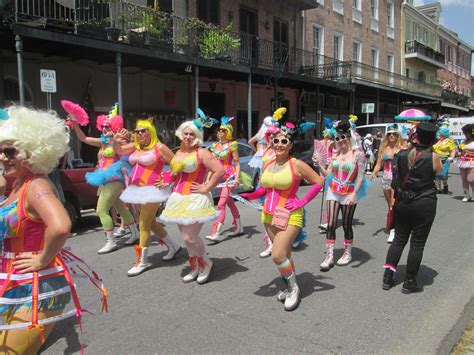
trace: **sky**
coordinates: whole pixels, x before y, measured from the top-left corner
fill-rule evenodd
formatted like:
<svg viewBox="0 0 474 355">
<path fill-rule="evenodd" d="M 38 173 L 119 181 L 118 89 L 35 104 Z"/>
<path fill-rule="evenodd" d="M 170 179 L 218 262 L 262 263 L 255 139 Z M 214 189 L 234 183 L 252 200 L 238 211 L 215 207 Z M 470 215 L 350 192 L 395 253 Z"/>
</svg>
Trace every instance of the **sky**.
<svg viewBox="0 0 474 355">
<path fill-rule="evenodd" d="M 443 26 L 457 33 L 462 40 L 474 48 L 474 0 L 415 0 L 414 2 L 416 6 L 436 2 L 440 2 L 442 7 L 440 22 Z M 471 75 L 474 75 L 474 59 L 471 54 Z"/>
</svg>

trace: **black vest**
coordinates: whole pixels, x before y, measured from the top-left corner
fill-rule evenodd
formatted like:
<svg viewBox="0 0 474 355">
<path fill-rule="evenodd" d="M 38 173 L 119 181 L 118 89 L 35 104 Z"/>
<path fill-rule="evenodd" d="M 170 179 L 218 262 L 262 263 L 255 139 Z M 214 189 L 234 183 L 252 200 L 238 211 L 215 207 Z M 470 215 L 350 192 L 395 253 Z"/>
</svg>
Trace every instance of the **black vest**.
<svg viewBox="0 0 474 355">
<path fill-rule="evenodd" d="M 430 151 L 418 151 L 414 167 L 409 173 L 407 181 L 405 185 L 402 183 L 405 181 L 408 171 L 408 157 L 410 150 L 402 150 L 394 157 L 393 172 L 393 186 L 396 196 L 400 200 L 406 201 L 424 198 L 431 198 L 436 199 L 435 173 L 433 169 L 433 153 Z"/>
</svg>

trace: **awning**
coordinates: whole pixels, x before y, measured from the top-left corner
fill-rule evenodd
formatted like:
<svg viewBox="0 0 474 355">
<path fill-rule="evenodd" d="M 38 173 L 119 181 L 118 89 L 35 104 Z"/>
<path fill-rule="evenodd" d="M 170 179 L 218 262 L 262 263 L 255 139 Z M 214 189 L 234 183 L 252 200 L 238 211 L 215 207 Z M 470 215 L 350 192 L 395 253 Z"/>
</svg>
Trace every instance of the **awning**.
<svg viewBox="0 0 474 355">
<path fill-rule="evenodd" d="M 441 106 L 455 109 L 460 110 L 465 112 L 469 112 L 469 108 L 464 107 L 453 104 L 446 102 L 441 102 Z"/>
</svg>

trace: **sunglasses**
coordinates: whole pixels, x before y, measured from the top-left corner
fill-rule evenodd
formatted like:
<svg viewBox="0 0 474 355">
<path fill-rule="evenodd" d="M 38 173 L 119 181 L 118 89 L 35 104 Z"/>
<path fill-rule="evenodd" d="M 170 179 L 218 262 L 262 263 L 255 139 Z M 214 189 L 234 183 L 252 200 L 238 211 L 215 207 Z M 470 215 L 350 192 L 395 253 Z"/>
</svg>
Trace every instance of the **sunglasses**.
<svg viewBox="0 0 474 355">
<path fill-rule="evenodd" d="M 135 132 L 135 134 L 139 135 L 144 134 L 148 132 L 148 129 L 144 128 L 140 129 L 137 129 L 133 132 Z"/>
<path fill-rule="evenodd" d="M 102 125 L 102 129 L 106 129 L 109 130 L 112 128 L 108 125 Z"/>
<path fill-rule="evenodd" d="M 396 136 L 399 135 L 395 132 L 389 132 L 388 131 L 387 136 L 394 135 L 392 136 Z"/>
<path fill-rule="evenodd" d="M 288 145 L 290 142 L 290 140 L 286 138 L 281 139 L 277 138 L 274 138 L 272 142 L 273 142 L 274 145 L 280 144 L 284 145 Z"/>
<path fill-rule="evenodd" d="M 3 154 L 6 158 L 10 160 L 15 158 L 18 153 L 18 151 L 17 149 L 13 147 L 8 147 L 10 148 L 5 148 L 1 149 L 0 147 L 0 155 Z"/>
<path fill-rule="evenodd" d="M 339 136 L 335 136 L 335 138 L 334 138 L 336 142 L 337 142 L 348 139 L 351 136 L 349 135 L 343 134 Z"/>
<path fill-rule="evenodd" d="M 223 132 L 227 133 L 227 130 L 225 129 L 220 128 L 219 130 L 218 128 L 218 132 Z"/>
</svg>

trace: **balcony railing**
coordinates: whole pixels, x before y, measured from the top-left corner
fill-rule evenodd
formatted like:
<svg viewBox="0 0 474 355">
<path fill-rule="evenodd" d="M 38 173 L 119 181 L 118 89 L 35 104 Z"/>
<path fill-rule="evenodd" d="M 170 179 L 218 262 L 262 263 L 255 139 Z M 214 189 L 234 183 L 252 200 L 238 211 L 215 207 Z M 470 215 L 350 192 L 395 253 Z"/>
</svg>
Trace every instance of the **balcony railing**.
<svg viewBox="0 0 474 355">
<path fill-rule="evenodd" d="M 400 75 L 368 65 L 353 61 L 351 63 L 351 76 L 353 79 L 357 79 L 395 88 L 402 90 L 434 97 L 441 97 L 441 87 L 425 83 Z"/>
<path fill-rule="evenodd" d="M 443 89 L 441 95 L 442 98 L 444 102 L 447 102 L 456 105 L 464 107 L 467 107 L 469 103 L 469 97 L 466 96 L 458 93 Z"/>
<path fill-rule="evenodd" d="M 423 57 L 427 58 L 432 61 L 436 63 L 440 66 L 444 66 L 445 62 L 445 57 L 443 53 L 438 52 L 431 48 L 426 46 L 418 41 L 407 41 L 405 44 L 405 56 L 415 54 L 421 55 Z"/>
</svg>

